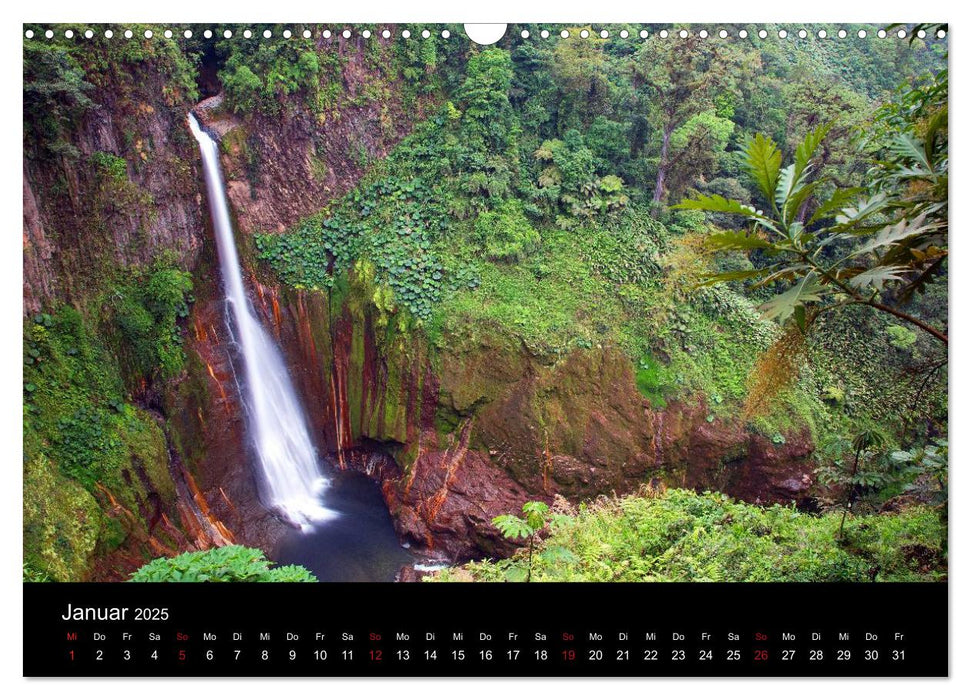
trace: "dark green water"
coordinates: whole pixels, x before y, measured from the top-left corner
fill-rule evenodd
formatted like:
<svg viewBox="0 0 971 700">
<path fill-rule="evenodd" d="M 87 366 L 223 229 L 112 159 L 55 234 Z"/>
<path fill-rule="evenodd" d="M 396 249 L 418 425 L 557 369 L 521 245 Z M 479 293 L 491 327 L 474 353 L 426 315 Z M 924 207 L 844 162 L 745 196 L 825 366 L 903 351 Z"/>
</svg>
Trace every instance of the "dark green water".
<svg viewBox="0 0 971 700">
<path fill-rule="evenodd" d="M 322 505 L 336 513 L 336 517 L 316 524 L 312 532 L 301 532 L 295 529 L 278 543 L 273 559 L 281 564 L 299 564 L 310 570 L 321 582 L 370 582 L 393 581 L 402 566 L 414 563 L 414 557 L 400 545 L 378 485 L 365 475 L 350 471 L 334 471 L 327 475 L 331 483 L 322 496 Z"/>
</svg>

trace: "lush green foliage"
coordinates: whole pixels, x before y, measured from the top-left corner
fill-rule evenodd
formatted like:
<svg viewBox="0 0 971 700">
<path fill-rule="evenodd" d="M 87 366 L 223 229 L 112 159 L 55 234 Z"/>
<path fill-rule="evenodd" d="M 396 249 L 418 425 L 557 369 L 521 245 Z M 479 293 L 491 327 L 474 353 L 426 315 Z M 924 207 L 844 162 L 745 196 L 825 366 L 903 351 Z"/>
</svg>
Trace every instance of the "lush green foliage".
<svg viewBox="0 0 971 700">
<path fill-rule="evenodd" d="M 183 357 L 178 319 L 186 314 L 190 277 L 185 273 L 160 264 L 146 270 L 131 270 L 124 281 L 105 283 L 109 290 L 82 311 L 64 305 L 54 313 L 41 313 L 25 319 L 23 384 L 24 398 L 24 480 L 32 486 L 24 490 L 25 563 L 56 580 L 76 580 L 83 578 L 96 545 L 108 552 L 122 543 L 132 518 L 149 493 L 174 495 L 164 434 L 154 418 L 139 406 L 131 396 L 149 383 L 172 377 L 181 372 Z M 122 504 L 109 509 L 110 517 L 102 513 L 101 498 Z"/>
<path fill-rule="evenodd" d="M 487 211 L 480 214 L 475 222 L 473 230 L 473 241 L 482 247 L 488 259 L 499 262 L 517 262 L 537 251 L 540 245 L 540 236 L 523 213 L 522 203 L 517 200 L 507 200 L 495 211 Z"/>
<path fill-rule="evenodd" d="M 178 30 L 170 40 L 158 34 L 151 39 L 143 39 L 147 25 L 127 24 L 122 27 L 102 24 L 90 27 L 93 33 L 92 39 L 67 38 L 59 31 L 50 39 L 44 37 L 45 27 L 27 25 L 34 33 L 34 38 L 24 39 L 24 97 L 23 108 L 25 152 L 30 157 L 64 156 L 75 159 L 81 154 L 67 136 L 85 114 L 100 107 L 103 97 L 112 98 L 112 93 L 140 90 L 164 77 L 160 96 L 165 105 L 185 107 L 194 103 L 198 96 L 194 56 Z M 117 38 L 126 30 L 132 30 L 134 39 L 121 41 Z M 79 37 L 89 28 L 83 25 L 73 25 L 73 29 Z M 113 39 L 103 37 L 106 28 L 111 28 L 117 36 Z"/>
<path fill-rule="evenodd" d="M 827 47 L 768 43 L 760 47 L 664 41 L 655 36 L 634 46 L 577 37 L 580 28 L 570 27 L 571 38 L 539 44 L 512 38 L 508 47 L 473 52 L 464 68 L 449 63 L 444 73 L 456 87 L 440 110 L 372 171 L 356 191 L 283 236 L 258 236 L 259 254 L 288 285 L 329 289 L 360 259 L 373 264 L 385 307 L 416 319 L 433 339 L 448 331 L 467 333 L 484 324 L 512 332 L 536 353 L 558 355 L 603 344 L 618 344 L 630 355 L 641 391 L 658 407 L 679 394 L 700 393 L 712 404 L 712 415 L 731 415 L 749 394 L 753 360 L 773 344 L 775 333 L 737 293 L 740 288 L 695 290 L 695 285 L 714 273 L 735 281 L 753 277 L 766 260 L 761 249 L 714 260 L 688 236 L 706 227 L 691 211 L 675 217 L 649 209 L 664 160 L 667 171 L 661 199 L 694 188 L 706 197 L 751 199 L 760 189 L 731 149 L 758 143 L 767 159 L 783 152 L 757 132 L 777 134 L 785 150 L 799 151 L 803 170 L 821 177 L 854 177 L 860 161 L 845 159 L 853 126 L 864 121 L 866 102 L 894 86 L 860 67 L 867 60 L 906 74 L 934 61 L 934 51 L 828 52 Z M 825 362 L 820 369 L 799 371 L 769 413 L 754 417 L 756 427 L 771 436 L 796 426 L 837 423 L 849 428 L 862 413 L 875 418 L 908 398 L 900 391 L 876 399 L 871 395 L 893 385 L 893 345 L 886 352 L 862 358 L 866 372 Z M 815 158 L 798 147 L 807 128 L 836 119 Z M 811 357 L 854 355 L 842 337 L 829 337 Z M 665 86 L 694 86 L 684 100 L 668 99 Z M 817 188 L 802 185 L 791 189 L 807 199 Z M 735 214 L 728 212 L 713 221 L 728 226 Z M 833 404 L 831 388 L 843 393 L 845 402 Z M 911 356 L 917 365 L 925 355 L 920 348 Z M 850 75 L 855 88 L 839 87 Z"/>
<path fill-rule="evenodd" d="M 137 271 L 130 280 L 115 286 L 107 301 L 110 308 L 110 322 L 119 335 L 118 352 L 135 376 L 151 378 L 157 375 L 162 378 L 171 378 L 181 371 L 185 359 L 182 347 L 182 337 L 178 324 L 188 316 L 188 306 L 191 301 L 192 278 L 189 273 L 163 265 L 156 265 L 148 271 Z"/>
<path fill-rule="evenodd" d="M 841 518 L 837 512 L 816 517 L 782 505 L 765 508 L 736 502 L 724 495 L 672 490 L 662 495 L 646 494 L 614 499 L 604 498 L 574 510 L 561 504 L 561 516 L 551 535 L 538 545 L 532 568 L 533 581 L 814 581 L 926 581 L 946 578 L 946 559 L 941 549 L 942 523 L 934 512 L 920 506 L 896 513 L 852 517 L 846 521 L 844 542 L 834 539 Z M 439 580 L 507 581 L 509 571 L 521 568 L 528 553 L 522 550 L 508 560 L 476 562 L 440 573 Z"/>
<path fill-rule="evenodd" d="M 289 96 L 300 95 L 304 102 L 317 111 L 334 95 L 329 86 L 338 79 L 341 61 L 333 51 L 317 52 L 312 39 L 305 39 L 299 29 L 289 41 L 242 41 L 238 38 L 218 42 L 215 51 L 224 57 L 224 65 L 219 73 L 228 107 L 237 113 L 248 114 L 258 110 L 271 115 L 279 113 Z M 273 27 L 270 31 L 283 32 L 283 27 Z M 256 32 L 262 32 L 264 28 L 258 27 Z"/>
<path fill-rule="evenodd" d="M 812 177 L 819 149 L 830 129 L 828 124 L 812 130 L 797 148 L 792 164 L 782 169 L 782 153 L 771 139 L 759 134 L 745 147 L 745 165 L 769 212 L 715 194 L 683 201 L 678 207 L 737 215 L 747 220 L 752 230 L 718 232 L 708 239 L 715 250 L 760 251 L 765 262 L 750 269 L 721 273 L 709 277 L 709 283 L 754 278 L 760 286 L 789 283 L 786 289 L 762 304 L 766 316 L 784 321 L 793 316 L 802 330 L 816 313 L 849 304 L 863 304 L 878 309 L 926 331 L 945 344 L 948 337 L 941 331 L 886 300 L 894 291 L 899 301 L 906 301 L 940 271 L 947 253 L 947 136 L 946 75 L 943 88 L 931 87 L 936 106 L 918 128 L 910 121 L 891 132 L 890 160 L 880 162 L 863 188 L 837 188 L 824 197 L 818 195 L 824 180 Z"/>
<path fill-rule="evenodd" d="M 274 567 L 272 562 L 267 561 L 263 552 L 257 549 L 232 545 L 203 551 L 187 552 L 171 558 L 158 558 L 144 565 L 132 575 L 131 581 L 138 582 L 316 582 L 316 578 L 303 567 L 294 565 Z"/>
<path fill-rule="evenodd" d="M 516 581 L 523 580 L 529 583 L 532 573 L 534 543 L 537 537 L 541 534 L 550 526 L 560 522 L 560 517 L 556 514 L 550 514 L 549 506 L 543 502 L 529 501 L 522 506 L 523 518 L 509 513 L 493 518 L 492 523 L 502 534 L 506 538 L 512 540 L 525 540 L 527 544 L 527 559 L 525 567 L 510 567 L 507 571 L 506 580 Z M 551 548 L 546 548 L 543 555 L 548 558 L 558 554 L 568 556 Z"/>
</svg>

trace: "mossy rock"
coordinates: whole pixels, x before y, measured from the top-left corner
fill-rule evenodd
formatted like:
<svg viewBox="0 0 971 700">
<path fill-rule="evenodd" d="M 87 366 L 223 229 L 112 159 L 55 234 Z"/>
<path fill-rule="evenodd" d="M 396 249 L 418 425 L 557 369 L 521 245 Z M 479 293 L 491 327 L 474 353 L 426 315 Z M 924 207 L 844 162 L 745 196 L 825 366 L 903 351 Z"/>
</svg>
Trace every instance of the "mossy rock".
<svg viewBox="0 0 971 700">
<path fill-rule="evenodd" d="M 42 454 L 25 462 L 23 471 L 24 487 L 23 514 L 25 568 L 45 573 L 49 578 L 58 581 L 77 581 L 85 579 L 89 569 L 91 559 L 103 527 L 103 516 L 96 499 L 74 480 L 64 476 Z"/>
</svg>

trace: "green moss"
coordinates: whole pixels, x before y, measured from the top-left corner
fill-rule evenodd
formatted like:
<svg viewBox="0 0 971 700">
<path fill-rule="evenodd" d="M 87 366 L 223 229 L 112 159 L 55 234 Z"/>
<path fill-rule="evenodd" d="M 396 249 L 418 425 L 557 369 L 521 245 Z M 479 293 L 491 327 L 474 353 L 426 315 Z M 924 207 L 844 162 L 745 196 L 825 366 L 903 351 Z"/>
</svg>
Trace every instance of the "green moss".
<svg viewBox="0 0 971 700">
<path fill-rule="evenodd" d="M 636 367 L 635 382 L 640 393 L 651 401 L 652 406 L 663 409 L 666 405 L 664 394 L 664 387 L 661 382 L 661 369 L 658 361 L 649 354 L 645 354 L 640 359 Z"/>
<path fill-rule="evenodd" d="M 175 499 L 175 487 L 168 470 L 168 450 L 163 432 L 150 414 L 129 402 L 121 373 L 122 361 L 109 347 L 110 334 L 96 333 L 92 328 L 103 328 L 106 321 L 90 321 L 74 307 L 63 306 L 55 314 L 39 314 L 24 324 L 24 428 L 25 482 L 30 479 L 30 487 L 25 489 L 25 528 L 34 533 L 25 539 L 25 561 L 59 581 L 83 578 L 92 552 L 108 553 L 123 543 L 148 506 L 150 493 L 155 493 L 167 504 Z M 114 519 L 102 514 L 99 502 L 113 499 L 121 505 L 124 516 Z M 37 521 L 46 518 L 57 527 L 52 533 Z M 78 521 L 67 527 L 62 524 L 70 516 Z"/>
<path fill-rule="evenodd" d="M 102 531 L 102 513 L 96 500 L 79 483 L 65 476 L 42 454 L 25 460 L 23 470 L 23 521 L 25 574 L 29 570 L 33 579 L 46 578 L 58 581 L 79 581 L 86 577 L 97 542 Z"/>
<path fill-rule="evenodd" d="M 133 488 L 142 500 L 148 496 L 147 488 L 151 488 L 164 502 L 174 502 L 176 495 L 175 485 L 171 477 L 168 464 L 168 449 L 165 435 L 161 428 L 147 412 L 139 408 L 132 407 L 132 419 L 123 426 L 120 432 L 121 438 L 130 457 L 129 470 L 143 470 L 145 479 L 137 473 L 129 475 L 133 478 Z M 151 487 L 145 487 L 144 480 L 149 483 Z"/>
</svg>

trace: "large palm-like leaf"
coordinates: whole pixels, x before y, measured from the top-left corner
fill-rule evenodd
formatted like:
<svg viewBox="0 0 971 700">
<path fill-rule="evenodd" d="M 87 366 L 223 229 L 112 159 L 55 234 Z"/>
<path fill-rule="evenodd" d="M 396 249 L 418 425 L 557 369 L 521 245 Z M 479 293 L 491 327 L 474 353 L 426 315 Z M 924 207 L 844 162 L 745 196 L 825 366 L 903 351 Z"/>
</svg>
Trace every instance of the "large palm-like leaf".
<svg viewBox="0 0 971 700">
<path fill-rule="evenodd" d="M 803 307 L 808 303 L 822 300 L 821 294 L 826 291 L 826 287 L 818 283 L 816 272 L 810 272 L 801 278 L 786 291 L 774 297 L 759 308 L 767 319 L 777 319 L 781 322 L 787 320 L 799 307 Z"/>
<path fill-rule="evenodd" d="M 769 203 L 773 203 L 779 181 L 782 158 L 782 154 L 772 139 L 761 134 L 757 134 L 748 144 L 745 151 L 745 162 L 748 170 L 762 194 Z"/>
<path fill-rule="evenodd" d="M 946 343 L 946 335 L 915 317 L 884 303 L 880 296 L 892 287 L 908 296 L 942 269 L 946 248 L 946 194 L 946 160 L 923 139 L 907 133 L 900 134 L 891 150 L 899 165 L 895 174 L 904 180 L 919 177 L 935 185 L 945 182 L 943 203 L 940 190 L 911 208 L 913 215 L 888 224 L 887 219 L 901 211 L 903 199 L 891 192 L 858 188 L 838 189 L 813 208 L 813 198 L 820 190 L 821 181 L 812 179 L 814 158 L 829 129 L 825 125 L 809 133 L 797 147 L 792 162 L 783 169 L 781 151 L 772 139 L 758 134 L 745 145 L 745 166 L 763 197 L 773 209 L 767 214 L 747 204 L 715 195 L 703 195 L 682 201 L 676 208 L 709 211 L 741 217 L 751 224 L 751 230 L 717 231 L 706 240 L 712 250 L 761 251 L 752 270 L 726 272 L 709 275 L 706 284 L 747 279 L 755 287 L 790 285 L 760 307 L 765 317 L 783 322 L 794 316 L 801 329 L 808 317 L 807 306 L 827 300 L 831 306 L 849 303 L 870 305 L 921 327 Z M 946 125 L 946 116 L 940 116 L 925 128 L 922 134 L 933 143 Z M 856 244 L 840 259 L 838 254 L 850 240 Z"/>
</svg>

